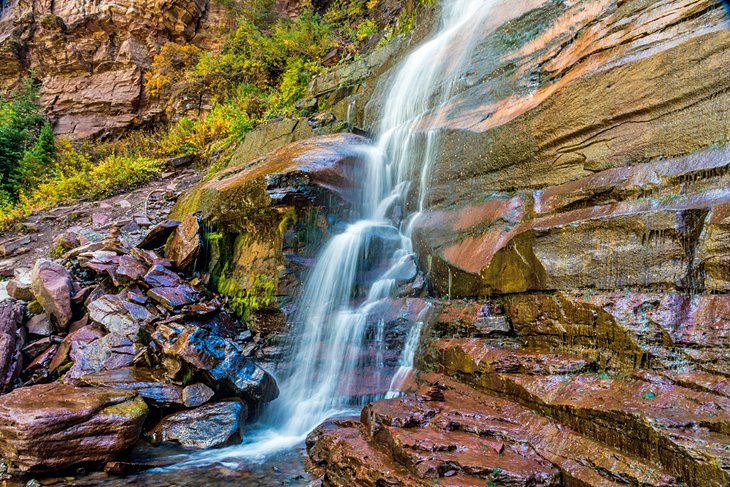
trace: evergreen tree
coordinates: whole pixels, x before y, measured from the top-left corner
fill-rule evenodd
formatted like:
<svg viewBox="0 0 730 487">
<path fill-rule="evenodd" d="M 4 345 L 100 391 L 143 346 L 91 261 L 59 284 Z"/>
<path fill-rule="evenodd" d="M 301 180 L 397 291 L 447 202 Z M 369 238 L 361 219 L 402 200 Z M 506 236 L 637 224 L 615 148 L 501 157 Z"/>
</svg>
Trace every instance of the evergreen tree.
<svg viewBox="0 0 730 487">
<path fill-rule="evenodd" d="M 46 119 L 41 115 L 38 103 L 39 93 L 39 88 L 34 79 L 30 78 L 22 83 L 9 99 L 5 98 L 0 101 L 0 200 L 15 200 L 27 174 L 31 171 L 40 171 L 49 164 L 55 152 L 52 131 Z M 34 174 L 35 178 L 39 177 L 40 172 Z M 30 153 L 27 159 L 25 153 Z M 26 168 L 26 163 L 32 167 Z"/>
</svg>

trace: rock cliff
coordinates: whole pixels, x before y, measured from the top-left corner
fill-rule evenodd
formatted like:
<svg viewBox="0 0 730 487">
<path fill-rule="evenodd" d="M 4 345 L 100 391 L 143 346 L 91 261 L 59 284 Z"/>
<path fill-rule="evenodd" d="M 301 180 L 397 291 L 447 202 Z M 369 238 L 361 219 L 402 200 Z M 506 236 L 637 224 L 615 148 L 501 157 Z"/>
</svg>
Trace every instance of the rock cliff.
<svg viewBox="0 0 730 487">
<path fill-rule="evenodd" d="M 164 113 L 168 100 L 153 99 L 144 91 L 144 76 L 160 47 L 168 42 L 192 42 L 205 49 L 217 49 L 220 45 L 223 31 L 234 21 L 229 8 L 220 3 L 204 0 L 142 1 L 102 2 L 34 0 L 12 0 L 3 9 L 0 21 L 0 86 L 7 90 L 32 72 L 42 82 L 41 101 L 53 121 L 56 133 L 82 138 L 117 132 L 153 121 Z M 201 99 L 191 105 L 200 109 Z"/>
<path fill-rule="evenodd" d="M 726 2 L 711 0 L 531 2 L 496 2 L 490 22 L 470 27 L 481 31 L 470 69 L 447 104 L 428 114 L 423 124 L 423 141 L 434 128 L 439 149 L 430 171 L 426 208 L 414 225 L 414 244 L 438 311 L 421 338 L 419 389 L 401 398 L 377 402 L 365 408 L 360 419 L 326 422 L 308 440 L 312 472 L 335 485 L 672 485 L 726 485 L 730 478 L 727 452 L 728 380 L 727 345 L 730 255 L 728 249 L 730 86 L 730 15 Z M 350 109 L 350 120 L 375 129 L 393 73 L 360 77 L 337 101 Z M 413 192 L 407 206 L 414 212 L 420 195 Z M 349 73 L 339 69 L 338 91 Z M 337 92 L 319 89 L 325 97 Z"/>
</svg>

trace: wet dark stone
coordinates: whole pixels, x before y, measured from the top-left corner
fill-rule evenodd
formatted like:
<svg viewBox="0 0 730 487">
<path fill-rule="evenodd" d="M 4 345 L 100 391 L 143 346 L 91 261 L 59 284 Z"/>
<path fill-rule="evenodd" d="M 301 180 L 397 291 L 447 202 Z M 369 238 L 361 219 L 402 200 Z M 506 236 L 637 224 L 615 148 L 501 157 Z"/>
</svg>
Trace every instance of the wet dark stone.
<svg viewBox="0 0 730 487">
<path fill-rule="evenodd" d="M 237 400 L 228 400 L 202 406 L 194 409 L 173 414 L 163 418 L 150 434 L 153 443 L 168 442 L 176 442 L 187 448 L 203 449 L 219 447 L 242 441 L 243 435 L 243 426 L 248 415 L 248 409 L 245 404 Z"/>
<path fill-rule="evenodd" d="M 170 335 L 167 342 L 162 344 L 164 354 L 182 360 L 207 375 L 210 380 L 234 394 L 247 400 L 252 407 L 276 399 L 279 393 L 275 379 L 255 363 L 244 356 L 235 343 L 215 335 L 204 329 L 197 327 L 189 327 L 177 335 Z"/>
<path fill-rule="evenodd" d="M 163 287 L 175 287 L 180 285 L 184 282 L 177 274 L 161 265 L 154 265 L 144 276 L 144 280 L 149 286 L 154 288 Z"/>
<path fill-rule="evenodd" d="M 197 383 L 185 387 L 182 392 L 182 398 L 184 406 L 191 408 L 201 406 L 210 400 L 214 395 L 214 391 L 206 385 L 202 383 Z"/>
<path fill-rule="evenodd" d="M 25 306 L 18 302 L 7 300 L 0 304 L 0 394 L 7 392 L 13 388 L 20 374 L 23 365 L 22 350 L 25 343 L 25 332 L 23 328 L 23 324 L 25 320 Z"/>
</svg>

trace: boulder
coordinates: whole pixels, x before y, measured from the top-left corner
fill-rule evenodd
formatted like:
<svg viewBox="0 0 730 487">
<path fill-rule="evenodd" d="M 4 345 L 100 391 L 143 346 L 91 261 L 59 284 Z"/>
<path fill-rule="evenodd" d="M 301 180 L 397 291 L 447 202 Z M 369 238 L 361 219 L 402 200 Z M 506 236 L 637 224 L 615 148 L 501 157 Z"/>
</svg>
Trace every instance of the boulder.
<svg viewBox="0 0 730 487">
<path fill-rule="evenodd" d="M 200 227 L 198 219 L 194 214 L 186 216 L 181 225 L 177 227 L 167 245 L 166 252 L 166 257 L 173 261 L 179 269 L 187 269 L 196 262 L 200 249 Z"/>
<path fill-rule="evenodd" d="M 22 472 L 55 472 L 86 463 L 96 463 L 109 461 L 133 446 L 139 438 L 148 409 L 143 399 L 133 392 L 116 389 L 71 386 L 66 384 L 53 383 L 20 388 L 0 398 L 0 456 Z"/>
<path fill-rule="evenodd" d="M 34 295 L 43 308 L 53 317 L 57 326 L 60 331 L 65 330 L 73 317 L 71 306 L 71 300 L 74 288 L 72 279 L 67 269 L 62 266 L 40 258 L 36 263 L 32 272 L 32 287 Z"/>
<path fill-rule="evenodd" d="M 0 303 L 0 394 L 9 391 L 15 386 L 18 379 L 23 368 L 23 363 L 22 350 L 25 344 L 25 332 L 23 328 L 26 310 L 22 304 L 9 300 Z"/>
<path fill-rule="evenodd" d="M 237 400 L 227 400 L 172 414 L 162 419 L 149 434 L 153 442 L 175 442 L 187 448 L 202 449 L 221 447 L 233 443 L 242 441 L 243 435 L 243 427 L 248 415 L 248 409 L 245 403 Z"/>
<path fill-rule="evenodd" d="M 192 326 L 187 328 L 178 335 L 174 335 L 162 340 L 162 350 L 166 355 L 182 360 L 208 377 L 211 382 L 245 399 L 249 404 L 253 408 L 277 398 L 279 392 L 274 378 L 267 372 L 243 355 L 236 345 L 231 341 L 224 339 L 201 328 Z"/>
</svg>

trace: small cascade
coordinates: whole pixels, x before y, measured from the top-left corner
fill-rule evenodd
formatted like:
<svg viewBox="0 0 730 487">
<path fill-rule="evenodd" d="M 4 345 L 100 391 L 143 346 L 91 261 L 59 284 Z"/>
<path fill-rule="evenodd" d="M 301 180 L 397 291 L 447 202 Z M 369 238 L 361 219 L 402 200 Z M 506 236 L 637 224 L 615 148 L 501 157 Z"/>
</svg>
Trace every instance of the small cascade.
<svg viewBox="0 0 730 487">
<path fill-rule="evenodd" d="M 349 225 L 344 232 L 333 237 L 323 250 L 309 276 L 292 322 L 291 353 L 286 376 L 279 378 L 280 398 L 270 405 L 256 429 L 247 434 L 248 444 L 206 454 L 204 462 L 262 458 L 300 443 L 313 428 L 332 416 L 355 411 L 355 407 L 369 401 L 396 395 L 410 373 L 428 310 L 427 306 L 407 333 L 398 364 L 389 371 L 385 366 L 387 324 L 376 316 L 378 303 L 392 297 L 397 287 L 400 269 L 415 261 L 411 240 L 411 228 L 426 204 L 432 163 L 438 144 L 437 131 L 425 128 L 428 113 L 446 103 L 457 87 L 464 83 L 466 67 L 483 21 L 490 11 L 493 0 L 448 0 L 444 2 L 439 33 L 407 57 L 398 68 L 386 99 L 376 143 L 362 150 L 367 165 L 359 213 L 362 219 Z M 373 367 L 375 372 L 362 373 L 364 367 Z M 371 384 L 384 385 L 379 393 Z"/>
</svg>

